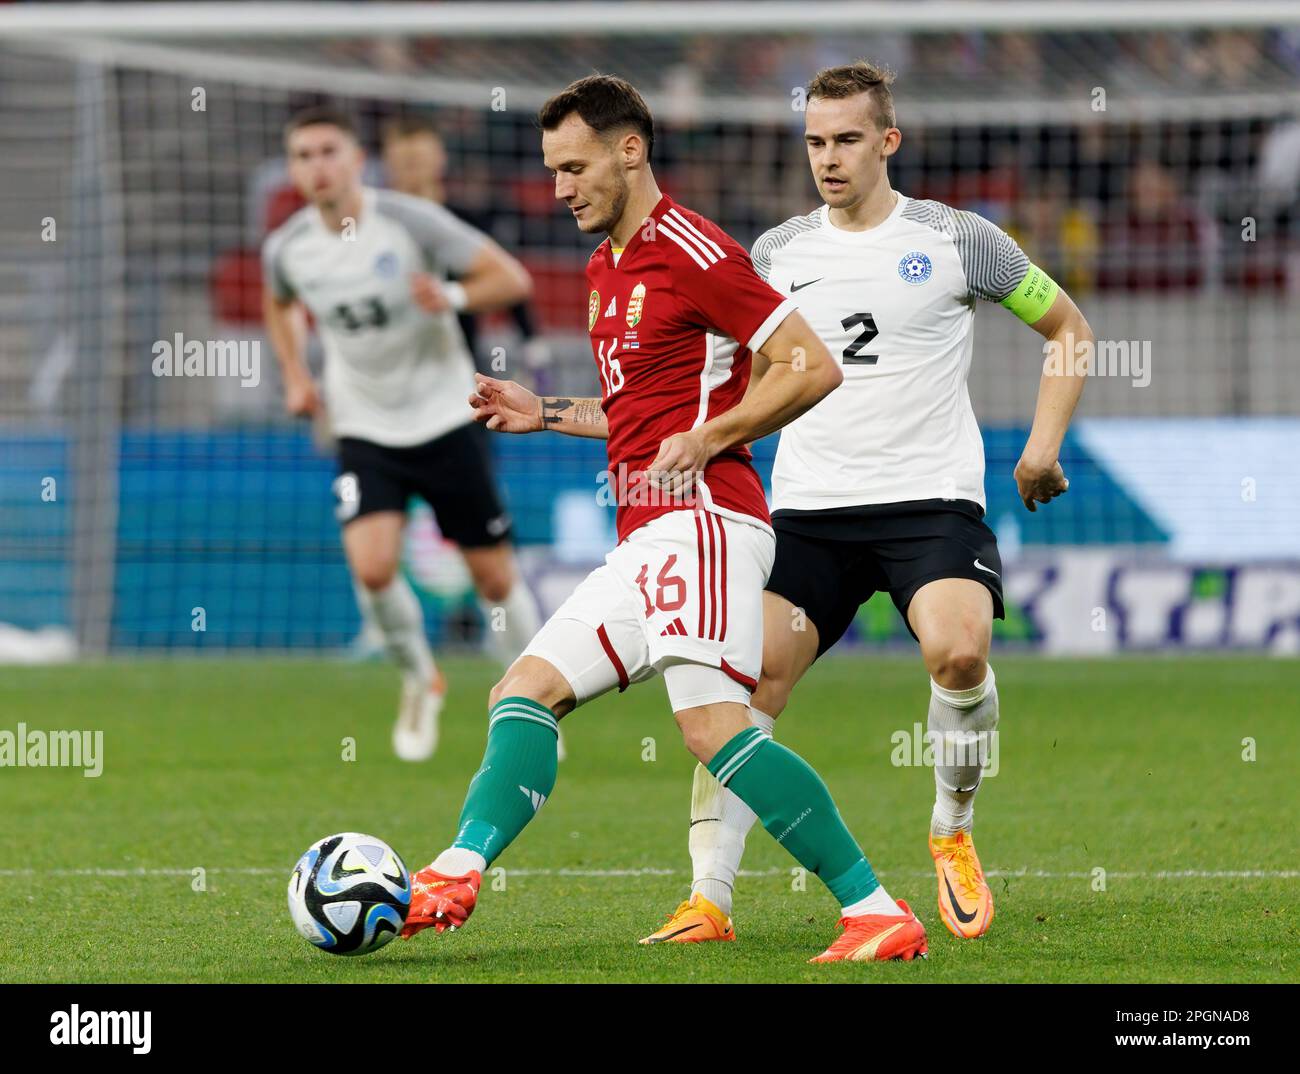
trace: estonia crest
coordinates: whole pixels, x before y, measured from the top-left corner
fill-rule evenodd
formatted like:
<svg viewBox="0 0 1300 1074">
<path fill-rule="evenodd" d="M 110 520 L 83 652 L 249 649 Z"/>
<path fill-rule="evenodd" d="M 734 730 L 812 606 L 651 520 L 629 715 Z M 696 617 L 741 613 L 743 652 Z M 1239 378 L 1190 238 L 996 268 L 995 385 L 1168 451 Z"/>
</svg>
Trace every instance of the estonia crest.
<svg viewBox="0 0 1300 1074">
<path fill-rule="evenodd" d="M 903 280 L 911 284 L 921 284 L 927 281 L 932 273 L 932 264 L 930 259 L 925 253 L 915 251 L 905 254 L 898 264 L 898 273 Z"/>
</svg>

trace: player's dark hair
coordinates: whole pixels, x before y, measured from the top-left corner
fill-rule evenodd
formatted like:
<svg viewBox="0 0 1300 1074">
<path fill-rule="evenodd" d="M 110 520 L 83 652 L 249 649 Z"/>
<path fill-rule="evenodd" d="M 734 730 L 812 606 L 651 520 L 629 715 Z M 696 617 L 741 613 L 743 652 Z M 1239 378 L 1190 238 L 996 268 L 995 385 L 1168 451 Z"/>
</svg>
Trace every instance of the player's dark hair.
<svg viewBox="0 0 1300 1074">
<path fill-rule="evenodd" d="M 384 125 L 382 131 L 382 139 L 385 143 L 392 140 L 423 135 L 430 135 L 441 140 L 441 134 L 432 119 L 427 116 L 418 114 L 403 114 L 388 120 Z"/>
<path fill-rule="evenodd" d="M 543 131 L 555 130 L 569 115 L 576 114 L 590 127 L 602 136 L 610 132 L 631 129 L 642 137 L 646 145 L 646 160 L 650 159 L 654 143 L 654 123 L 649 109 L 640 93 L 626 80 L 612 75 L 594 74 L 575 81 L 544 104 L 538 113 L 538 124 Z"/>
<path fill-rule="evenodd" d="M 895 79 L 893 73 L 886 68 L 860 59 L 851 64 L 822 69 L 806 86 L 806 100 L 823 99 L 843 99 L 865 93 L 870 94 L 876 126 L 883 131 L 896 125 L 891 85 Z"/>
<path fill-rule="evenodd" d="M 336 127 L 358 141 L 358 133 L 356 125 L 352 117 L 342 110 L 328 105 L 318 105 L 303 109 L 293 114 L 284 127 L 284 135 L 286 139 L 297 130 L 310 126 L 321 125 L 328 125 Z"/>
</svg>

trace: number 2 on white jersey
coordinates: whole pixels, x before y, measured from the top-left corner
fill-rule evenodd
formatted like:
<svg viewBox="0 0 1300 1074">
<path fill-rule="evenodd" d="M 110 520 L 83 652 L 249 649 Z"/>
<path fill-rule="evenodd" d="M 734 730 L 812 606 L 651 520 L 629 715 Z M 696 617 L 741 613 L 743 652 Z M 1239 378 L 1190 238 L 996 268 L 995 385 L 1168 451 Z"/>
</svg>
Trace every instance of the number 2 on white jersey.
<svg viewBox="0 0 1300 1074">
<path fill-rule="evenodd" d="M 840 322 L 845 331 L 861 325 L 863 330 L 842 352 L 842 364 L 847 365 L 853 364 L 874 365 L 878 362 L 879 354 L 862 354 L 863 349 L 879 334 L 873 315 L 869 313 L 854 313 Z"/>
<path fill-rule="evenodd" d="M 611 396 L 624 386 L 625 380 L 619 361 L 613 356 L 619 342 L 617 338 L 608 341 L 608 350 L 606 350 L 606 340 L 601 340 L 598 347 L 598 355 L 601 374 L 606 390 L 606 398 Z"/>
</svg>

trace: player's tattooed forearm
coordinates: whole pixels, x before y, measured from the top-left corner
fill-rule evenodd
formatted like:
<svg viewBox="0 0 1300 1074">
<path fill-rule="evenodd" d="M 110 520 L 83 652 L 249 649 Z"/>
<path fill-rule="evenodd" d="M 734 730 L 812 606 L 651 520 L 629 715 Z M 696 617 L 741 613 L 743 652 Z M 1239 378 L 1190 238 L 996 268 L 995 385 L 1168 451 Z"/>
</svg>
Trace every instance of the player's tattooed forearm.
<svg viewBox="0 0 1300 1074">
<path fill-rule="evenodd" d="M 565 398 L 553 397 L 543 397 L 542 402 L 542 420 L 545 425 L 555 425 L 563 423 L 566 416 L 566 412 L 574 406 L 574 400 Z"/>
<path fill-rule="evenodd" d="M 542 413 L 543 423 L 547 425 L 557 425 L 565 423 L 581 425 L 597 425 L 604 419 L 599 400 L 591 398 L 578 398 L 544 397 L 542 401 Z"/>
</svg>

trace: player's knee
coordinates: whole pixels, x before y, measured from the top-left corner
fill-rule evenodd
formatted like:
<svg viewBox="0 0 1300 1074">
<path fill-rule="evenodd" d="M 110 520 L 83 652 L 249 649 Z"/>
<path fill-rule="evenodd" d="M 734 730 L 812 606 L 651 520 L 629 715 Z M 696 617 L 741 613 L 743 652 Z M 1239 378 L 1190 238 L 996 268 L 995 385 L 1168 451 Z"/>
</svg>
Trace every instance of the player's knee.
<svg viewBox="0 0 1300 1074">
<path fill-rule="evenodd" d="M 516 664 L 511 666 L 489 692 L 489 704 L 492 708 L 507 697 L 526 697 L 536 700 L 542 700 L 536 696 L 544 691 L 539 689 L 540 683 L 535 675 L 531 675 L 525 670 L 518 670 L 518 660 Z"/>
<path fill-rule="evenodd" d="M 480 597 L 485 601 L 491 603 L 500 603 L 508 598 L 515 580 L 515 574 L 512 561 L 509 557 L 492 556 L 494 557 L 467 557 L 474 585 Z"/>
<path fill-rule="evenodd" d="M 524 656 L 516 660 L 489 692 L 489 710 L 508 697 L 524 697 L 546 706 L 559 718 L 574 708 L 574 701 L 571 688 L 551 665 L 534 657 Z"/>
<path fill-rule="evenodd" d="M 684 718 L 685 713 L 678 713 L 675 718 L 683 737 L 683 741 L 688 751 L 702 763 L 707 764 L 716 753 L 719 746 L 707 725 L 701 721 Z"/>
<path fill-rule="evenodd" d="M 985 679 L 987 672 L 987 652 L 983 646 L 969 640 L 964 639 L 942 646 L 930 661 L 930 676 L 942 687 L 955 690 L 970 689 L 980 685 Z"/>
<path fill-rule="evenodd" d="M 488 603 L 497 604 L 503 602 L 509 597 L 512 587 L 513 579 L 509 571 L 499 571 L 475 578 L 476 588 L 481 598 Z"/>
<path fill-rule="evenodd" d="M 374 592 L 386 589 L 395 579 L 397 571 L 397 561 L 381 557 L 377 557 L 354 565 L 353 572 L 357 581 L 368 590 Z"/>
<path fill-rule="evenodd" d="M 793 676 L 772 675 L 764 668 L 763 674 L 750 700 L 750 707 L 774 718 L 780 715 L 788 703 L 794 684 Z"/>
<path fill-rule="evenodd" d="M 758 685 L 751 698 L 750 706 L 772 717 L 779 716 L 786 706 L 799 676 L 793 660 L 785 650 L 778 648 L 775 652 L 769 647 L 764 650 L 762 670 Z"/>
<path fill-rule="evenodd" d="M 493 708 L 506 697 L 519 696 L 512 677 L 508 670 L 505 675 L 493 685 L 489 693 L 489 709 Z"/>
</svg>

